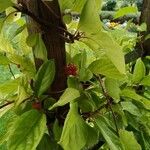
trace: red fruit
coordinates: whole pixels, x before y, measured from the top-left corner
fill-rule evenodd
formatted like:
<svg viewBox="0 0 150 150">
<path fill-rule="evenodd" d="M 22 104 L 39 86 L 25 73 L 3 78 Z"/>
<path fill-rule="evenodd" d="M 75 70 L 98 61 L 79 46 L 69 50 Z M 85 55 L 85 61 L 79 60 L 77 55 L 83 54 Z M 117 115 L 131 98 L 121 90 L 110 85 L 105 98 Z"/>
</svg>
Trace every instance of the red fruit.
<svg viewBox="0 0 150 150">
<path fill-rule="evenodd" d="M 41 102 L 33 102 L 32 105 L 33 110 L 34 109 L 41 110 L 42 108 Z"/>
<path fill-rule="evenodd" d="M 76 76 L 77 74 L 77 70 L 78 70 L 76 65 L 74 64 L 69 64 L 65 67 L 65 71 L 66 75 L 69 75 L 67 76 L 71 75 Z"/>
</svg>

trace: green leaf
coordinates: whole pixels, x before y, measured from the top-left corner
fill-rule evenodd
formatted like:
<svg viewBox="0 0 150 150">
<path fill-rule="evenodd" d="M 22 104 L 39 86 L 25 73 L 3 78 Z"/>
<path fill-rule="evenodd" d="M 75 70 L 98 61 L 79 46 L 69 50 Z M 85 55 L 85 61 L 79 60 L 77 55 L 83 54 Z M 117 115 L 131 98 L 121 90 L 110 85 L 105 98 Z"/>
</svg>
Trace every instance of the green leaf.
<svg viewBox="0 0 150 150">
<path fill-rule="evenodd" d="M 137 106 L 135 105 L 131 102 L 121 102 L 121 107 L 122 105 L 123 110 L 125 110 L 132 114 L 136 116 L 141 116 L 141 113 Z"/>
<path fill-rule="evenodd" d="M 18 78 L 14 80 L 10 80 L 5 83 L 0 85 L 0 100 L 7 98 L 7 97 L 15 95 L 17 93 L 18 87 L 20 80 L 20 78 Z"/>
<path fill-rule="evenodd" d="M 39 143 L 45 131 L 46 127 L 46 119 L 45 115 L 35 110 L 31 110 L 23 114 L 19 117 L 18 118 L 13 125 L 13 131 L 9 131 L 11 132 L 11 134 L 8 140 L 8 149 L 15 150 L 22 150 L 20 149 L 27 150 L 35 150 L 35 149 Z"/>
<path fill-rule="evenodd" d="M 0 54 L 0 65 L 9 65 L 10 62 L 8 58 L 2 54 Z"/>
<path fill-rule="evenodd" d="M 122 150 L 122 146 L 120 141 L 118 137 L 113 130 L 106 121 L 104 117 L 100 116 L 99 117 L 95 119 L 95 121 L 101 133 L 109 146 L 110 150 Z"/>
<path fill-rule="evenodd" d="M 131 132 L 124 130 L 120 130 L 119 133 L 120 139 L 124 147 L 124 150 L 142 150 L 141 146 L 139 145 L 134 136 L 133 132 Z"/>
<path fill-rule="evenodd" d="M 84 82 L 85 81 L 86 81 L 90 80 L 93 76 L 92 72 L 88 69 L 86 68 L 81 68 L 79 74 L 79 80 Z"/>
<path fill-rule="evenodd" d="M 99 0 L 87 0 L 81 13 L 80 20 L 78 27 L 81 30 L 85 32 L 92 33 L 97 33 L 99 29 L 100 30 L 101 30 L 101 26 L 102 28 L 99 18 L 99 10 L 101 1 Z M 96 28 L 93 28 L 94 27 Z"/>
<path fill-rule="evenodd" d="M 62 11 L 69 10 L 71 11 L 80 13 L 82 10 L 87 0 L 68 0 L 70 1 L 66 0 L 61 1 L 63 0 L 59 0 L 60 7 Z"/>
<path fill-rule="evenodd" d="M 137 7 L 127 6 L 129 7 L 124 7 L 118 10 L 115 14 L 114 19 L 121 17 L 130 13 L 130 14 L 133 13 L 138 13 L 138 11 Z"/>
<path fill-rule="evenodd" d="M 59 143 L 63 148 L 63 149 L 68 150 L 80 150 L 85 147 L 90 147 L 97 143 L 98 139 L 98 134 L 95 129 L 91 127 L 86 123 L 85 122 L 82 118 L 78 113 L 78 108 L 76 103 L 72 103 L 69 112 L 65 121 L 64 127 L 63 130 Z"/>
<path fill-rule="evenodd" d="M 57 119 L 56 119 L 54 123 L 53 128 L 54 137 L 56 141 L 60 141 L 59 140 L 61 136 L 62 130 L 63 129 L 61 125 L 59 123 Z"/>
<path fill-rule="evenodd" d="M 146 23 L 142 23 L 140 26 L 137 27 L 137 29 L 139 32 L 144 32 L 144 31 L 147 31 L 147 24 Z M 146 37 L 145 37 L 146 38 Z M 145 40 L 146 40 L 146 39 Z"/>
<path fill-rule="evenodd" d="M 8 58 L 12 63 L 17 64 L 21 65 L 20 66 L 20 70 L 21 70 L 23 74 L 27 75 L 30 79 L 35 77 L 36 72 L 35 65 L 34 66 L 32 59 L 27 56 L 23 56 L 16 54 L 11 54 L 7 56 L 9 57 Z"/>
<path fill-rule="evenodd" d="M 21 17 L 21 12 L 16 12 L 16 9 L 12 7 L 8 7 L 5 12 L 6 12 L 6 17 L 7 15 L 5 22 L 10 23 L 12 23 L 20 19 Z"/>
<path fill-rule="evenodd" d="M 150 86 L 150 75 L 145 76 L 141 81 L 140 84 L 147 86 Z"/>
<path fill-rule="evenodd" d="M 106 76 L 110 78 L 117 79 L 121 79 L 125 77 L 125 75 L 120 73 L 116 67 L 114 65 L 105 54 L 104 56 L 103 56 L 99 59 L 93 62 L 89 67 L 89 69 L 93 72 L 91 73 L 97 74 L 101 74 Z"/>
<path fill-rule="evenodd" d="M 47 60 L 47 50 L 45 45 L 40 34 L 39 33 L 38 37 L 39 38 L 35 37 L 36 39 L 36 43 L 33 49 L 33 54 L 34 52 L 35 57 L 41 59 L 45 61 Z M 34 38 L 33 41 L 34 43 Z"/>
<path fill-rule="evenodd" d="M 142 60 L 141 59 L 140 57 L 136 62 L 134 70 L 133 75 L 132 81 L 135 83 L 136 83 L 140 82 L 145 75 L 146 71 L 145 66 Z"/>
<path fill-rule="evenodd" d="M 93 99 L 87 92 L 86 95 L 81 95 L 78 99 L 78 103 L 80 108 L 83 113 L 86 112 L 92 112 L 96 111 L 97 107 L 93 100 Z"/>
<path fill-rule="evenodd" d="M 7 141 L 10 134 L 9 128 L 10 130 L 12 125 L 12 124 L 14 121 L 16 117 L 16 116 L 13 111 L 9 111 L 7 112 L 1 117 L 0 118 L 0 123 L 1 121 L 0 126 L 0 145 L 6 141 Z"/>
<path fill-rule="evenodd" d="M 49 87 L 52 83 L 54 79 L 55 73 L 55 65 L 54 60 L 49 60 L 43 63 L 43 64 L 38 71 L 35 78 L 34 89 L 35 94 L 38 96 L 42 95 Z"/>
<path fill-rule="evenodd" d="M 128 88 L 124 89 L 121 93 L 121 96 L 128 98 L 129 98 L 142 104 L 145 108 L 150 110 L 150 101 L 147 99 L 137 94 L 133 89 Z"/>
<path fill-rule="evenodd" d="M 32 93 L 32 91 L 29 85 L 28 81 L 29 80 L 24 77 L 22 77 L 22 80 L 21 80 L 19 85 L 18 86 L 17 97 L 15 101 L 15 106 L 19 106 L 25 99 L 29 98 Z"/>
<path fill-rule="evenodd" d="M 36 45 L 38 38 L 39 35 L 36 33 L 35 34 L 31 34 L 27 37 L 26 42 L 28 46 L 32 47 Z"/>
<path fill-rule="evenodd" d="M 106 77 L 105 82 L 105 86 L 108 93 L 114 100 L 117 104 L 120 100 L 120 90 L 118 81 L 113 79 L 109 78 Z"/>
<path fill-rule="evenodd" d="M 149 34 L 145 36 L 145 40 L 146 40 L 150 39 L 150 34 Z"/>
<path fill-rule="evenodd" d="M 44 135 L 36 149 L 37 150 L 63 150 L 58 147 L 60 147 L 52 137 L 47 134 L 44 134 Z"/>
<path fill-rule="evenodd" d="M 2 12 L 7 8 L 13 5 L 12 1 L 10 0 L 1 0 L 0 3 L 0 12 Z"/>
<path fill-rule="evenodd" d="M 111 35 L 108 34 L 108 32 L 104 31 L 101 24 L 99 17 L 99 9 L 101 1 L 93 0 L 88 0 L 84 6 L 83 10 L 81 14 L 80 21 L 78 27 L 85 35 L 83 36 L 87 38 L 81 38 L 82 43 L 83 42 L 91 48 L 91 49 L 96 50 L 103 51 L 103 53 L 105 53 L 108 58 L 121 74 L 125 74 L 125 66 L 124 55 L 122 50 L 120 46 L 112 39 Z M 117 56 L 117 60 L 116 58 Z"/>
<path fill-rule="evenodd" d="M 73 88 L 67 88 L 60 98 L 50 109 L 51 110 L 59 106 L 62 106 L 74 100 L 80 96 L 80 92 L 77 90 Z"/>
<path fill-rule="evenodd" d="M 67 14 L 63 16 L 63 19 L 66 24 L 68 24 L 72 21 L 72 17 L 71 14 Z"/>
</svg>

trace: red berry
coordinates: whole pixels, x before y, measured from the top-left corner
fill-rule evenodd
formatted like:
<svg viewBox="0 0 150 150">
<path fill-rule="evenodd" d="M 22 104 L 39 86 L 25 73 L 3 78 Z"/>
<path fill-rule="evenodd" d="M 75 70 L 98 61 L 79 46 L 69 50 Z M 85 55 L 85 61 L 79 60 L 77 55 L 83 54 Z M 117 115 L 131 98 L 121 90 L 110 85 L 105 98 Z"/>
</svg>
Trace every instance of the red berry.
<svg viewBox="0 0 150 150">
<path fill-rule="evenodd" d="M 33 110 L 34 109 L 41 110 L 42 108 L 41 102 L 33 102 L 32 105 Z"/>
<path fill-rule="evenodd" d="M 76 76 L 77 74 L 77 66 L 74 64 L 69 64 L 65 67 L 65 71 L 66 75 L 69 75 L 67 76 L 71 75 Z"/>
</svg>

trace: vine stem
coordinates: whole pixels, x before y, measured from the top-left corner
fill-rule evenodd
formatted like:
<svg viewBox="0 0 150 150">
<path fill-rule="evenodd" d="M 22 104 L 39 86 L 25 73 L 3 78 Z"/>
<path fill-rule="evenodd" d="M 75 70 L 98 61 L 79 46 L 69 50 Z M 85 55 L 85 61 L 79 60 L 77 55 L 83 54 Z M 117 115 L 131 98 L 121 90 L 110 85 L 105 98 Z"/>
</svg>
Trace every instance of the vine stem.
<svg viewBox="0 0 150 150">
<path fill-rule="evenodd" d="M 103 81 L 100 75 L 98 76 L 98 80 L 102 89 L 103 94 L 105 97 L 107 101 L 107 103 L 111 112 L 112 112 L 112 114 L 115 126 L 117 134 L 118 136 L 119 134 L 119 129 L 118 129 L 116 117 L 112 107 L 111 100 L 112 99 L 108 94 L 104 87 L 103 82 Z"/>
</svg>

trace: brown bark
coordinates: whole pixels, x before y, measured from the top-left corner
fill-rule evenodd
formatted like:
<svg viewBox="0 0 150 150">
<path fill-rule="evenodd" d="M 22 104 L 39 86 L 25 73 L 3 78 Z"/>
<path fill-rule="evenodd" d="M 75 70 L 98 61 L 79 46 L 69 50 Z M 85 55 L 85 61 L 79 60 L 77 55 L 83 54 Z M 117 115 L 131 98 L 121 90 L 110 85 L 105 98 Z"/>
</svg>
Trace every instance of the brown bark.
<svg viewBox="0 0 150 150">
<path fill-rule="evenodd" d="M 147 31 L 142 34 L 145 35 L 150 34 L 150 0 L 143 0 L 143 4 L 141 14 L 140 20 L 140 24 L 144 22 L 147 24 Z M 145 41 L 144 42 L 143 46 L 144 50 L 144 56 L 150 55 L 150 39 L 149 39 Z"/>
<path fill-rule="evenodd" d="M 57 99 L 59 98 L 62 93 L 59 91 L 63 91 L 66 87 L 66 77 L 64 71 L 64 69 L 66 65 L 66 60 L 65 45 L 65 41 L 61 38 L 60 34 L 63 34 L 63 31 L 59 29 L 61 28 L 64 29 L 66 28 L 62 20 L 62 18 L 58 2 L 58 0 L 56 0 L 44 2 L 41 0 L 20 0 L 20 2 L 27 6 L 28 10 L 32 13 L 38 18 L 44 22 L 48 22 L 46 23 L 50 25 L 48 26 L 44 26 L 44 24 L 40 25 L 36 22 L 35 23 L 34 19 L 29 18 L 29 32 L 34 32 L 32 33 L 38 32 L 40 31 L 42 35 L 43 40 L 47 49 L 48 57 L 48 59 L 55 59 L 56 71 L 55 79 L 51 87 L 48 91 L 48 94 Z M 41 61 L 35 58 L 36 68 L 39 68 L 40 64 L 41 66 Z"/>
</svg>

